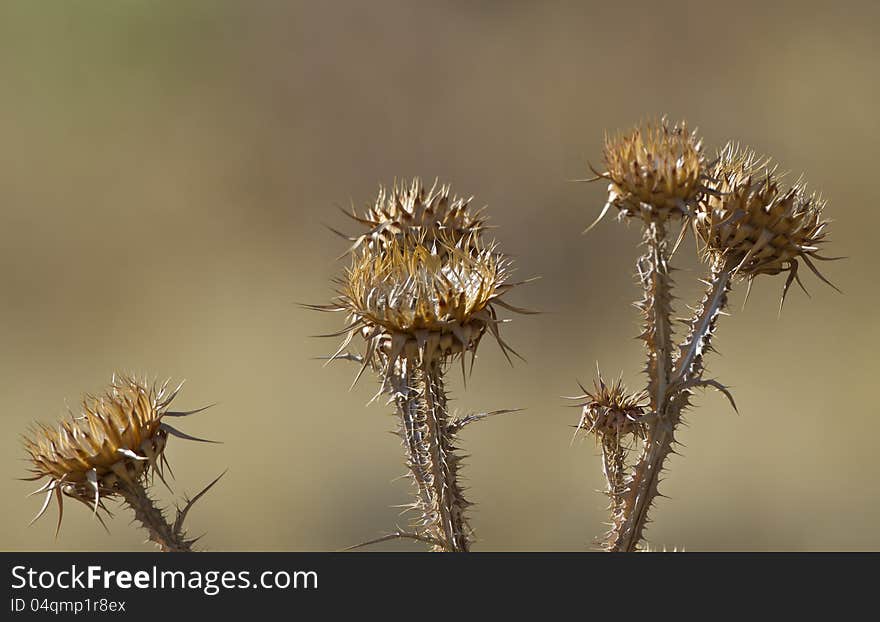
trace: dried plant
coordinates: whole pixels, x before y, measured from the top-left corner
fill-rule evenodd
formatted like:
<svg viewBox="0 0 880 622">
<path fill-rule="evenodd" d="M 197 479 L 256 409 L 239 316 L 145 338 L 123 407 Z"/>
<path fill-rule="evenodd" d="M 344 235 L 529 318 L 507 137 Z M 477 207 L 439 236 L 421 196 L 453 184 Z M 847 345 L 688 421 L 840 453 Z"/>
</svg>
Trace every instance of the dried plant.
<svg viewBox="0 0 880 622">
<path fill-rule="evenodd" d="M 619 505 L 626 491 L 626 468 L 629 454 L 633 447 L 633 440 L 644 438 L 646 429 L 644 418 L 646 407 L 647 391 L 632 394 L 628 394 L 621 378 L 608 385 L 597 370 L 597 378 L 592 392 L 581 386 L 583 395 L 570 399 L 581 401 L 582 415 L 577 427 L 578 431 L 595 437 L 602 450 L 603 470 L 607 483 L 606 493 L 610 500 L 610 509 L 613 515 L 621 511 Z"/>
<path fill-rule="evenodd" d="M 426 191 L 417 179 L 408 185 L 395 185 L 391 191 L 381 190 L 375 205 L 364 217 L 353 215 L 368 231 L 352 238 L 351 263 L 338 283 L 338 295 L 332 305 L 311 307 L 320 310 L 347 313 L 343 344 L 329 360 L 344 358 L 362 363 L 355 382 L 369 366 L 380 378 L 380 390 L 396 408 L 399 422 L 398 434 L 406 451 L 406 462 L 416 490 L 416 500 L 406 508 L 415 511 L 414 532 L 399 530 L 372 543 L 393 538 L 409 538 L 427 543 L 437 552 L 467 552 L 473 536 L 464 512 L 470 503 L 465 499 L 459 473 L 462 458 L 457 452 L 457 436 L 464 425 L 507 410 L 455 418 L 449 413 L 445 383 L 446 370 L 455 359 L 460 361 L 463 376 L 467 375 L 465 357 L 470 352 L 472 369 L 479 344 L 487 332 L 495 339 L 507 357 L 518 356 L 501 337 L 498 307 L 525 313 L 501 299 L 516 283 L 510 282 L 511 262 L 493 243 L 485 243 L 480 236 L 487 226 L 479 212 L 470 213 L 468 201 L 450 197 L 448 185 Z M 357 334 L 365 341 L 364 356 L 351 354 L 347 350 Z"/>
<path fill-rule="evenodd" d="M 448 243 L 457 244 L 463 239 L 478 240 L 481 233 L 488 228 L 482 209 L 472 210 L 470 206 L 471 199 L 454 196 L 449 185 L 438 185 L 437 179 L 428 190 L 417 177 L 408 183 L 396 181 L 390 188 L 380 187 L 377 200 L 360 215 L 354 210 L 346 214 L 366 229 L 361 235 L 351 236 L 337 232 L 341 236 L 353 242 L 351 250 L 364 249 L 380 252 L 392 241 L 403 236 L 420 236 L 425 243 L 430 242 L 439 235 Z"/>
<path fill-rule="evenodd" d="M 609 199 L 592 229 L 612 207 L 618 208 L 620 218 L 641 220 L 645 252 L 636 265 L 645 296 L 637 304 L 645 320 L 641 337 L 646 344 L 648 381 L 645 394 L 626 396 L 621 381 L 609 387 L 600 377 L 594 393 L 583 392 L 586 401 L 579 428 L 597 437 L 603 448 L 603 466 L 610 496 L 611 528 L 601 544 L 608 551 L 636 551 L 642 546 L 649 511 L 658 493 L 659 476 L 676 442 L 675 433 L 695 388 L 713 388 L 725 394 L 735 408 L 731 393 L 719 380 L 704 377 L 704 355 L 710 351 L 719 316 L 725 313 L 732 282 L 745 279 L 750 287 L 756 276 L 787 273 L 779 310 L 793 280 L 802 286 L 798 271 L 801 260 L 822 280 L 831 285 L 818 270 L 812 260 L 833 260 L 817 253 L 826 236 L 827 222 L 823 218 L 824 200 L 808 193 L 800 180 L 787 189 L 770 161 L 729 143 L 711 163 L 703 155 L 701 141 L 683 125 L 671 125 L 665 118 L 647 123 L 614 138 L 606 139 L 604 157 L 606 169 L 594 178 L 608 180 Z M 673 347 L 671 255 L 691 225 L 710 273 L 704 281 L 707 289 L 688 324 L 688 332 L 677 347 Z M 671 246 L 667 237 L 668 224 L 681 221 L 677 242 Z M 638 459 L 628 460 L 630 450 L 640 444 Z M 641 406 L 643 395 L 649 404 Z"/>
<path fill-rule="evenodd" d="M 136 519 L 147 531 L 150 539 L 163 551 L 190 552 L 197 539 L 188 539 L 182 524 L 191 506 L 217 482 L 219 477 L 177 511 L 175 519 L 171 524 L 149 494 L 149 488 L 156 474 L 166 486 L 165 469 L 171 470 L 164 454 L 169 435 L 188 440 L 210 442 L 186 434 L 165 422 L 164 418 L 188 416 L 205 409 L 183 412 L 168 410 L 183 385 L 170 389 L 168 382 L 157 386 L 126 376 L 115 376 L 104 395 L 84 397 L 80 414 L 63 421 L 55 428 L 38 423 L 22 441 L 30 458 L 32 477 L 24 478 L 31 481 L 49 478 L 34 494 L 45 493 L 43 505 L 32 523 L 43 516 L 54 496 L 58 506 L 57 536 L 63 517 L 64 498 L 69 497 L 87 505 L 106 529 L 101 511 L 112 517 L 105 500 L 118 498 L 132 509 Z"/>
</svg>

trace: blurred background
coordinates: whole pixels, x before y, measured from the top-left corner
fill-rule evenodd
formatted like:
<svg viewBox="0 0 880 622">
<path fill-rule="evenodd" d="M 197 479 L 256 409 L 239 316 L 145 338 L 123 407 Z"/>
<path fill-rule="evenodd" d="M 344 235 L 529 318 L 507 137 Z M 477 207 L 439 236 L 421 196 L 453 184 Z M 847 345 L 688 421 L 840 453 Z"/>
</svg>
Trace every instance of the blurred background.
<svg viewBox="0 0 880 622">
<path fill-rule="evenodd" d="M 86 392 L 101 391 L 115 369 L 188 380 L 175 405 L 184 408 L 220 403 L 181 426 L 190 433 L 224 441 L 223 446 L 170 441 L 176 495 L 196 492 L 227 467 L 230 472 L 189 514 L 190 531 L 212 550 L 338 550 L 407 523 L 392 506 L 410 501 L 410 489 L 388 407 L 366 404 L 376 389 L 369 375 L 350 393 L 355 365 L 311 360 L 334 350 L 338 341 L 308 337 L 340 329 L 340 317 L 301 310 L 296 304 L 328 302 L 346 245 L 323 225 L 354 229 L 337 207 L 364 207 L 394 177 L 437 177 L 487 206 L 501 246 L 516 258 L 519 276 L 544 278 L 511 294 L 510 302 L 547 313 L 514 318 L 505 335 L 529 362 L 509 367 L 495 344 L 486 341 L 466 390 L 455 372 L 450 381 L 459 412 L 525 407 L 464 431 L 476 550 L 590 550 L 606 519 L 599 453 L 592 440 L 570 440 L 579 413 L 559 397 L 578 393 L 576 381 L 592 384 L 597 360 L 607 376 L 623 372 L 631 388 L 643 384 L 634 269 L 640 230 L 607 220 L 585 237 L 579 234 L 604 204 L 603 185 L 571 183 L 601 158 L 602 135 L 663 112 L 699 127 L 711 152 L 733 137 L 767 153 L 828 197 L 832 230 L 828 253 L 850 259 L 823 266 L 843 296 L 806 274 L 812 300 L 793 288 L 780 320 L 776 311 L 784 277 L 760 278 L 744 311 L 740 286 L 719 331 L 709 373 L 733 387 L 740 415 L 716 392 L 699 395 L 681 437 L 685 457 L 673 458 L 648 537 L 653 547 L 693 550 L 880 550 L 880 465 L 876 459 L 878 343 L 876 153 L 880 136 L 878 3 L 820 4 L 665 2 L 370 3 L 86 1 L 39 3 L 12 0 L 0 4 L 0 392 L 2 399 L 0 550 L 151 550 L 121 510 L 107 535 L 86 509 L 69 504 L 60 536 L 54 539 L 55 510 L 28 528 L 42 500 L 30 496 L 19 436 L 33 419 L 53 423 Z M 698 296 L 701 271 L 691 240 L 677 254 L 680 312 Z M 374 549 L 421 550 L 418 544 L 390 541 Z M 176 497 L 157 486 L 164 503 Z"/>
</svg>

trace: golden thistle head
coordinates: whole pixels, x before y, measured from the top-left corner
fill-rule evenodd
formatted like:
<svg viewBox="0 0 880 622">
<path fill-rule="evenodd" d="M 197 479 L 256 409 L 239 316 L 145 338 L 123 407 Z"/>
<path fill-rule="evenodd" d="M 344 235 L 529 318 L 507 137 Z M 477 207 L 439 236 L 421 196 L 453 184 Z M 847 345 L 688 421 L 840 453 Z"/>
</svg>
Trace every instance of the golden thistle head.
<svg viewBox="0 0 880 622">
<path fill-rule="evenodd" d="M 387 371 L 398 359 L 408 359 L 424 365 L 475 350 L 487 330 L 497 340 L 505 354 L 515 353 L 500 337 L 496 305 L 520 312 L 500 298 L 517 284 L 510 282 L 511 262 L 492 245 L 485 246 L 475 239 L 462 239 L 457 243 L 444 239 L 413 238 L 408 235 L 400 239 L 392 239 L 383 253 L 355 252 L 350 266 L 339 281 L 340 288 L 336 303 L 321 309 L 348 312 L 349 322 L 343 333 L 346 337 L 337 355 L 347 348 L 355 333 L 360 333 L 368 343 L 363 365 L 377 364 Z"/>
<path fill-rule="evenodd" d="M 96 514 L 99 508 L 107 511 L 102 499 L 115 496 L 121 488 L 146 479 L 157 472 L 164 482 L 163 469 L 166 464 L 164 451 L 169 435 L 195 440 L 202 440 L 185 434 L 164 422 L 162 418 L 185 416 L 199 411 L 173 412 L 167 410 L 182 386 L 169 390 L 169 382 L 156 386 L 124 376 L 115 376 L 103 396 L 84 396 L 80 414 L 63 421 L 55 428 L 38 423 L 22 441 L 31 461 L 31 481 L 48 478 L 47 482 L 33 494 L 45 492 L 44 504 L 34 521 L 43 516 L 54 494 L 59 506 L 58 528 L 60 529 L 63 507 L 63 494 L 93 507 Z"/>
<path fill-rule="evenodd" d="M 457 245 L 463 240 L 473 241 L 487 227 L 481 210 L 472 211 L 469 205 L 471 198 L 460 198 L 452 194 L 449 185 L 439 185 L 436 180 L 429 190 L 425 188 L 420 179 L 416 178 L 409 182 L 395 182 L 391 188 L 380 187 L 379 194 L 374 204 L 362 216 L 352 213 L 351 217 L 368 229 L 365 233 L 351 239 L 354 243 L 351 250 L 367 248 L 377 252 L 387 248 L 391 241 L 409 236 L 413 239 L 422 239 L 428 242 L 438 237 Z"/>
<path fill-rule="evenodd" d="M 582 414 L 577 428 L 600 438 L 607 437 L 618 439 L 630 434 L 642 435 L 641 420 L 647 407 L 645 402 L 648 396 L 646 391 L 632 394 L 628 394 L 621 378 L 608 384 L 599 373 L 598 379 L 594 381 L 594 389 L 591 393 L 581 386 L 584 393 L 576 399 L 582 400 Z"/>
<path fill-rule="evenodd" d="M 824 200 L 814 194 L 808 194 L 800 181 L 786 190 L 767 159 L 758 157 L 751 151 L 728 144 L 722 151 L 712 173 L 714 189 L 701 204 L 694 220 L 694 228 L 707 260 L 714 263 L 722 262 L 739 275 L 751 279 L 762 274 L 772 275 L 789 272 L 783 295 L 794 279 L 801 283 L 797 272 L 800 259 L 824 281 L 828 282 L 818 271 L 813 261 L 831 259 L 818 254 L 819 248 L 826 238 L 828 222 L 823 219 Z"/>
<path fill-rule="evenodd" d="M 598 178 L 607 180 L 609 196 L 598 222 L 611 206 L 617 207 L 621 216 L 642 218 L 646 222 L 663 222 L 670 218 L 690 214 L 705 191 L 706 165 L 701 142 L 694 132 L 689 132 L 685 123 L 670 125 L 665 117 L 659 120 L 646 122 L 624 133 L 605 139 L 604 151 L 605 173 L 597 173 Z"/>
</svg>

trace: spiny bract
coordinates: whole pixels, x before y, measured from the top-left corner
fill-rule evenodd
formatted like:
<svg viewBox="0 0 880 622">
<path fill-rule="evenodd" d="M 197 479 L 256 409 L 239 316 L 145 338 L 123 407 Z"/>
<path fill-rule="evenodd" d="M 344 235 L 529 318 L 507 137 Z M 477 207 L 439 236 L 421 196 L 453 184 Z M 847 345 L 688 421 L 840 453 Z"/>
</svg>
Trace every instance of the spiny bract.
<svg viewBox="0 0 880 622">
<path fill-rule="evenodd" d="M 789 272 L 785 289 L 798 277 L 798 260 L 802 259 L 823 281 L 827 281 L 817 270 L 812 259 L 825 260 L 829 259 L 818 254 L 819 246 L 826 240 L 828 223 L 822 216 L 825 203 L 821 198 L 807 193 L 800 181 L 787 189 L 783 189 L 779 178 L 767 159 L 757 157 L 754 152 L 728 144 L 722 151 L 712 174 L 715 191 L 701 205 L 694 220 L 694 229 L 703 246 L 704 254 L 709 261 L 724 260 L 740 275 L 751 279 L 760 274 L 774 275 L 783 272 Z"/>
<path fill-rule="evenodd" d="M 348 214 L 355 220 L 367 228 L 367 232 L 351 239 L 354 243 L 351 250 L 365 247 L 380 252 L 386 249 L 393 239 L 399 240 L 408 236 L 412 239 L 419 237 L 428 241 L 440 236 L 456 245 L 463 240 L 473 241 L 486 227 L 486 220 L 480 210 L 472 211 L 469 205 L 471 198 L 460 198 L 452 194 L 450 185 L 438 185 L 437 179 L 430 189 L 426 189 L 418 177 L 409 182 L 395 182 L 391 188 L 380 187 L 378 197 L 373 205 L 361 216 L 355 213 Z"/>
<path fill-rule="evenodd" d="M 501 300 L 502 296 L 517 284 L 509 282 L 511 262 L 492 245 L 484 246 L 475 239 L 464 239 L 455 244 L 448 240 L 405 237 L 399 240 L 393 239 L 383 253 L 357 252 L 340 283 L 340 292 L 335 304 L 322 309 L 349 312 L 349 321 L 345 330 L 346 338 L 336 355 L 348 346 L 355 333 L 360 332 L 368 343 L 364 364 L 376 363 L 374 356 L 381 355 L 381 366 L 387 370 L 399 357 L 417 360 L 425 364 L 439 357 L 474 352 L 487 329 L 494 336 L 504 351 L 514 353 L 500 336 L 496 305 L 518 312 L 522 311 Z"/>
<path fill-rule="evenodd" d="M 643 218 L 646 222 L 664 221 L 672 217 L 690 214 L 697 202 L 705 192 L 706 164 L 702 151 L 702 144 L 694 132 L 689 132 L 685 123 L 670 125 L 665 117 L 659 120 L 646 122 L 625 133 L 605 138 L 604 157 L 606 172 L 598 174 L 600 179 L 609 180 L 609 198 L 598 220 L 613 206 L 620 210 L 620 216 Z"/>
<path fill-rule="evenodd" d="M 585 394 L 576 399 L 584 399 L 582 414 L 578 427 L 588 433 L 595 434 L 599 437 L 610 435 L 619 438 L 633 433 L 637 435 L 641 434 L 640 422 L 646 410 L 647 391 L 628 394 L 621 377 L 608 385 L 600 374 L 594 382 L 594 390 L 591 392 L 581 387 Z"/>
<path fill-rule="evenodd" d="M 165 461 L 164 452 L 168 434 L 193 439 L 161 421 L 166 416 L 182 416 L 191 413 L 174 413 L 167 410 L 182 386 L 169 390 L 168 381 L 158 387 L 126 376 L 114 376 L 110 386 L 102 396 L 84 396 L 80 415 L 61 422 L 56 429 L 40 423 L 22 440 L 32 463 L 30 481 L 46 478 L 50 480 L 33 494 L 46 492 L 44 503 L 34 522 L 44 514 L 54 493 L 59 507 L 58 529 L 60 529 L 63 507 L 63 494 L 93 507 L 95 512 L 100 508 L 106 510 L 101 499 L 114 496 L 121 487 L 146 478 L 156 472 L 162 478 Z"/>
</svg>

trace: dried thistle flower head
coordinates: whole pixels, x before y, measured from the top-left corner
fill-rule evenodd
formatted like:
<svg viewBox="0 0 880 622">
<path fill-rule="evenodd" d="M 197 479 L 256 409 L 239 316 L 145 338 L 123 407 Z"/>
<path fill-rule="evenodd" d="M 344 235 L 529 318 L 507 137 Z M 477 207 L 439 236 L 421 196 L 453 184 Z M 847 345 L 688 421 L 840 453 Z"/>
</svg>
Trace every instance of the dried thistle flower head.
<svg viewBox="0 0 880 622">
<path fill-rule="evenodd" d="M 618 439 L 630 434 L 642 435 L 640 423 L 646 409 L 647 391 L 628 394 L 621 378 L 607 384 L 600 373 L 594 383 L 594 390 L 591 392 L 581 387 L 585 394 L 575 399 L 586 399 L 581 405 L 584 410 L 577 428 L 601 438 L 608 436 Z"/>
<path fill-rule="evenodd" d="M 665 117 L 658 120 L 646 122 L 624 133 L 605 139 L 604 156 L 606 171 L 596 175 L 609 181 L 609 199 L 596 223 L 602 218 L 611 206 L 618 208 L 621 216 L 642 218 L 646 222 L 656 221 L 661 222 L 673 217 L 690 214 L 705 190 L 706 165 L 701 142 L 694 132 L 689 132 L 685 123 L 671 125 Z"/>
<path fill-rule="evenodd" d="M 460 198 L 452 194 L 450 185 L 439 185 L 436 179 L 430 189 L 426 189 L 418 177 L 409 182 L 395 182 L 391 188 L 380 187 L 379 194 L 374 204 L 361 217 L 355 213 L 349 215 L 368 229 L 360 236 L 351 239 L 354 243 L 351 250 L 362 248 L 382 251 L 395 239 L 422 239 L 428 242 L 439 236 L 456 245 L 462 240 L 475 241 L 486 226 L 482 210 L 471 211 L 469 198 Z"/>
<path fill-rule="evenodd" d="M 516 354 L 500 337 L 496 305 L 518 312 L 524 312 L 504 302 L 501 297 L 517 284 L 509 282 L 511 262 L 492 245 L 485 246 L 474 238 L 464 239 L 455 244 L 448 240 L 405 237 L 390 241 L 384 253 L 357 252 L 340 283 L 340 292 L 335 304 L 321 309 L 349 312 L 349 323 L 345 330 L 346 338 L 336 355 L 347 347 L 356 332 L 362 334 L 368 344 L 363 366 L 376 362 L 377 354 L 385 370 L 399 358 L 412 359 L 426 364 L 436 359 L 475 351 L 486 330 L 492 334 L 506 353 Z"/>
<path fill-rule="evenodd" d="M 788 272 L 784 293 L 795 279 L 800 283 L 798 272 L 799 259 L 803 261 L 818 277 L 828 283 L 811 261 L 832 259 L 818 255 L 819 247 L 826 240 L 828 222 L 823 219 L 824 200 L 813 194 L 808 194 L 800 181 L 787 189 L 781 188 L 781 180 L 767 159 L 757 157 L 754 152 L 728 144 L 722 151 L 712 174 L 714 190 L 702 203 L 694 220 L 694 230 L 704 246 L 704 253 L 709 262 L 723 260 L 739 274 L 751 280 L 758 275 Z"/>
<path fill-rule="evenodd" d="M 156 386 L 125 376 L 114 376 L 110 386 L 103 395 L 83 397 L 81 415 L 73 415 L 54 428 L 39 423 L 22 441 L 32 463 L 30 480 L 49 479 L 36 493 L 46 492 L 43 506 L 33 521 L 43 516 L 54 494 L 59 506 L 58 528 L 60 529 L 63 507 L 63 494 L 93 507 L 96 514 L 99 508 L 107 511 L 102 499 L 115 496 L 122 487 L 143 481 L 157 473 L 164 482 L 163 470 L 167 463 L 164 452 L 168 436 L 172 435 L 192 440 L 203 440 L 184 434 L 162 420 L 167 416 L 184 416 L 193 413 L 171 412 L 167 409 L 183 385 L 169 391 L 169 382 Z"/>
</svg>

